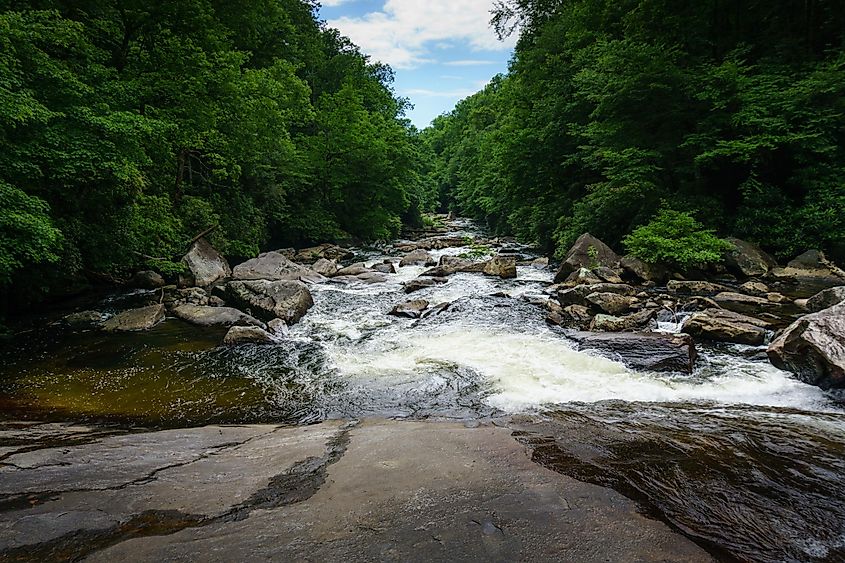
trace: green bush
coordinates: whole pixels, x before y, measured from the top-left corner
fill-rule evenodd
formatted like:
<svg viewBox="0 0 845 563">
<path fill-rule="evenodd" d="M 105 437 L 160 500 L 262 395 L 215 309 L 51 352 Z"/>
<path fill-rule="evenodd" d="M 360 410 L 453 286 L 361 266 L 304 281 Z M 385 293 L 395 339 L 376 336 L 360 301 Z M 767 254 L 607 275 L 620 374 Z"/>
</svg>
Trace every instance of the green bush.
<svg viewBox="0 0 845 563">
<path fill-rule="evenodd" d="M 648 224 L 639 227 L 623 239 L 623 243 L 629 253 L 647 263 L 663 263 L 684 268 L 700 266 L 719 261 L 724 253 L 733 248 L 730 243 L 717 237 L 712 230 L 704 229 L 702 225 L 688 213 L 663 208 Z"/>
<path fill-rule="evenodd" d="M 57 262 L 59 258 L 58 252 L 61 246 L 62 234 L 54 226 L 50 217 L 49 206 L 41 199 L 28 195 L 9 184 L 0 181 L 0 284 L 8 283 L 12 273 L 28 264 L 47 262 Z"/>
</svg>

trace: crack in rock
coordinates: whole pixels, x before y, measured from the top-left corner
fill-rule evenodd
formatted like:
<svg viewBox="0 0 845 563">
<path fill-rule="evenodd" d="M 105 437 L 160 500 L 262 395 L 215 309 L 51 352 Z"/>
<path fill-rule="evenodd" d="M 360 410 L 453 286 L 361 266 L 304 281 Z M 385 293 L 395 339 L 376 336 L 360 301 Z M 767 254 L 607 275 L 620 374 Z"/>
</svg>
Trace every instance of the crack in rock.
<svg viewBox="0 0 845 563">
<path fill-rule="evenodd" d="M 0 563 L 13 562 L 78 561 L 93 553 L 132 539 L 142 537 L 170 535 L 189 528 L 196 528 L 219 522 L 232 522 L 244 520 L 255 510 L 269 510 L 305 501 L 317 493 L 326 481 L 329 467 L 343 457 L 351 440 L 350 432 L 359 422 L 353 421 L 344 425 L 326 444 L 326 453 L 319 458 L 311 456 L 294 464 L 284 472 L 271 478 L 267 486 L 255 492 L 245 501 L 232 507 L 222 515 L 211 517 L 172 510 L 148 510 L 132 516 L 127 520 L 109 528 L 98 530 L 80 530 L 40 544 L 28 545 L 0 552 Z M 218 454 L 224 450 L 219 450 L 206 456 Z M 178 465 L 186 465 L 199 459 Z M 244 445 L 248 440 L 235 447 Z"/>
</svg>

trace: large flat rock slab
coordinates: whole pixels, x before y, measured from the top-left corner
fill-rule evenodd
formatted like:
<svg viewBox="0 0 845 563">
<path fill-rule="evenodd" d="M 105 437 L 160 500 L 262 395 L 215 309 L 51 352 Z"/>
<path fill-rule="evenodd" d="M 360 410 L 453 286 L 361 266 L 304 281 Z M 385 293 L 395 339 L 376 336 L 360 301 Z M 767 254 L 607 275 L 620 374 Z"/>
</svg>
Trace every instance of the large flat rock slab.
<svg viewBox="0 0 845 563">
<path fill-rule="evenodd" d="M 634 502 L 613 491 L 571 479 L 536 464 L 509 428 L 486 424 L 471 428 L 458 423 L 406 422 L 375 420 L 358 423 L 330 422 L 307 427 L 221 426 L 105 437 L 86 443 L 11 454 L 0 468 L 0 560 L 207 561 L 711 561 L 709 554 L 659 521 L 640 515 Z"/>
</svg>

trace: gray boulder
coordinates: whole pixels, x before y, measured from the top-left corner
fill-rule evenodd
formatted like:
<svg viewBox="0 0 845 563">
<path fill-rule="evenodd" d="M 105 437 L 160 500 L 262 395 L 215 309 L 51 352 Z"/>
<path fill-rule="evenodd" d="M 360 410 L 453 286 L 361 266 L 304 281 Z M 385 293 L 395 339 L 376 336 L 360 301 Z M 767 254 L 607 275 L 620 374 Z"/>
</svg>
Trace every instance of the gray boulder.
<svg viewBox="0 0 845 563">
<path fill-rule="evenodd" d="M 732 311 L 745 314 L 755 314 L 762 311 L 765 312 L 778 311 L 782 309 L 782 305 L 763 297 L 752 296 L 734 292 L 727 291 L 716 294 L 712 299 L 719 307 Z"/>
<path fill-rule="evenodd" d="M 581 330 L 585 330 L 590 324 L 592 317 L 587 307 L 579 305 L 570 305 L 563 307 L 555 300 L 547 300 L 545 304 L 546 310 L 546 322 L 550 324 L 567 328 Z"/>
<path fill-rule="evenodd" d="M 620 332 L 614 333 L 573 332 L 566 335 L 575 341 L 578 350 L 592 350 L 605 357 L 622 363 L 632 369 L 654 371 L 666 371 L 691 373 L 696 355 L 695 347 L 691 337 L 685 334 L 641 333 Z"/>
<path fill-rule="evenodd" d="M 200 238 L 192 244 L 187 254 L 183 257 L 182 262 L 190 272 L 194 284 L 201 287 L 207 287 L 220 280 L 231 277 L 232 271 L 226 259 L 213 248 L 204 238 Z"/>
<path fill-rule="evenodd" d="M 331 277 L 335 275 L 339 269 L 337 264 L 334 260 L 330 260 L 325 258 L 321 258 L 312 265 L 311 269 L 317 273 L 323 276 L 327 277 Z"/>
<path fill-rule="evenodd" d="M 735 238 L 725 239 L 734 246 L 733 250 L 726 253 L 724 257 L 725 265 L 730 272 L 739 276 L 746 277 L 762 276 L 767 274 L 769 271 L 777 266 L 775 260 L 769 255 L 763 251 L 755 244 Z"/>
<path fill-rule="evenodd" d="M 801 380 L 824 389 L 837 388 L 845 388 L 845 302 L 826 309 L 804 316 L 784 330 L 768 347 L 767 353 L 772 364 L 779 368 L 795 373 Z"/>
<path fill-rule="evenodd" d="M 590 306 L 610 315 L 618 315 L 629 311 L 638 301 L 637 297 L 621 295 L 609 292 L 597 292 L 587 295 L 586 300 Z"/>
<path fill-rule="evenodd" d="M 562 285 L 573 287 L 579 285 L 593 285 L 603 283 L 603 280 L 596 275 L 590 270 L 586 268 L 581 268 L 572 272 L 562 283 Z"/>
<path fill-rule="evenodd" d="M 296 251 L 292 258 L 294 261 L 302 263 L 311 263 L 317 260 L 325 259 L 331 261 L 337 261 L 350 259 L 354 257 L 354 252 L 334 244 L 327 243 L 314 247 L 307 248 Z"/>
<path fill-rule="evenodd" d="M 272 281 L 287 280 L 292 280 L 309 282 L 318 281 L 324 277 L 314 271 L 293 262 L 280 253 L 273 251 L 260 254 L 260 255 L 233 268 L 232 277 L 237 280 L 268 280 Z"/>
<path fill-rule="evenodd" d="M 225 287 L 225 295 L 231 303 L 248 312 L 253 316 L 266 322 L 278 318 L 284 320 L 289 326 L 299 321 L 313 305 L 313 299 L 307 287 L 302 282 L 285 280 L 274 281 L 264 280 L 252 280 L 250 281 L 237 281 L 229 282 Z"/>
<path fill-rule="evenodd" d="M 559 283 L 567 279 L 573 272 L 583 268 L 591 269 L 602 266 L 613 269 L 619 265 L 620 259 L 613 250 L 601 241 L 587 232 L 579 237 L 566 255 L 555 276 L 555 283 Z"/>
<path fill-rule="evenodd" d="M 165 286 L 165 279 L 158 273 L 151 270 L 144 270 L 136 273 L 131 280 L 131 285 L 138 288 L 151 290 L 152 289 L 157 289 Z"/>
<path fill-rule="evenodd" d="M 665 267 L 658 265 L 648 264 L 633 256 L 628 255 L 620 259 L 620 266 L 627 277 L 644 281 L 649 282 L 661 283 L 667 279 L 669 275 L 668 271 Z"/>
<path fill-rule="evenodd" d="M 516 259 L 512 256 L 496 256 L 487 261 L 482 271 L 485 275 L 496 276 L 505 279 L 517 278 Z"/>
<path fill-rule="evenodd" d="M 107 332 L 125 332 L 142 331 L 151 329 L 165 318 L 165 307 L 162 303 L 125 311 L 107 320 L 101 325 L 103 330 Z"/>
<path fill-rule="evenodd" d="M 590 330 L 602 332 L 617 332 L 640 331 L 645 329 L 654 324 L 654 320 L 656 313 L 656 309 L 646 309 L 633 314 L 621 317 L 603 314 L 599 314 L 594 317 L 590 325 Z"/>
<path fill-rule="evenodd" d="M 171 310 L 174 316 L 192 324 L 200 326 L 223 326 L 227 327 L 236 326 L 256 326 L 262 328 L 266 328 L 265 324 L 259 320 L 236 309 L 229 307 L 216 307 L 187 304 L 183 304 L 175 307 Z"/>
<path fill-rule="evenodd" d="M 824 252 L 813 250 L 804 253 L 788 263 L 785 268 L 775 268 L 769 274 L 778 281 L 792 287 L 791 292 L 807 297 L 827 288 L 845 285 L 845 272 L 838 267 L 825 257 Z"/>
<path fill-rule="evenodd" d="M 419 278 L 409 281 L 404 284 L 404 289 L 405 293 L 410 293 L 445 283 L 449 280 L 441 277 L 426 277 L 424 278 Z"/>
<path fill-rule="evenodd" d="M 723 285 L 705 281 L 694 280 L 690 281 L 684 280 L 670 280 L 667 285 L 669 291 L 680 294 L 693 295 L 712 295 L 721 292 L 730 291 L 729 288 Z"/>
<path fill-rule="evenodd" d="M 396 269 L 392 262 L 388 262 L 380 263 L 381 264 L 376 264 L 371 268 L 376 271 L 383 274 L 396 274 Z"/>
<path fill-rule="evenodd" d="M 435 266 L 437 262 L 429 253 L 422 249 L 418 249 L 411 252 L 402 258 L 400 262 L 400 267 L 413 265 L 430 266 Z"/>
<path fill-rule="evenodd" d="M 255 326 L 232 326 L 224 337 L 223 344 L 228 345 L 257 344 L 274 344 L 278 343 L 277 337 L 262 328 Z"/>
<path fill-rule="evenodd" d="M 429 305 L 428 301 L 419 299 L 406 302 L 395 306 L 389 313 L 389 315 L 412 318 L 420 318 Z"/>
<path fill-rule="evenodd" d="M 845 286 L 840 286 L 829 288 L 822 291 L 807 300 L 806 307 L 810 312 L 818 312 L 836 305 L 845 301 Z"/>
<path fill-rule="evenodd" d="M 698 338 L 716 341 L 753 345 L 762 345 L 765 341 L 766 329 L 770 327 L 769 323 L 753 317 L 722 309 L 710 308 L 693 314 L 686 319 L 682 327 L 682 332 Z"/>
</svg>

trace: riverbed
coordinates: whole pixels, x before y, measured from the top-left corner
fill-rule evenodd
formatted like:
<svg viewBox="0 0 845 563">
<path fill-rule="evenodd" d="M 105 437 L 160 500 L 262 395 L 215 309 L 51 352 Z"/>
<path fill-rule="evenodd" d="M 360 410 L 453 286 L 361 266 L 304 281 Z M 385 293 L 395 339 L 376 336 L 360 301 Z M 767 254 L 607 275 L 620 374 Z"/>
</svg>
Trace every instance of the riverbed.
<svg viewBox="0 0 845 563">
<path fill-rule="evenodd" d="M 195 427 L 210 424 L 268 423 L 297 425 L 366 418 L 473 422 L 507 421 L 518 439 L 531 449 L 535 462 L 576 479 L 616 489 L 640 504 L 642 512 L 663 520 L 721 559 L 761 561 L 842 561 L 845 555 L 845 415 L 838 399 L 773 367 L 756 349 L 749 346 L 698 344 L 699 357 L 693 374 L 637 372 L 609 359 L 576 350 L 560 330 L 545 323 L 541 302 L 555 272 L 525 265 L 513 281 L 469 273 L 456 273 L 445 283 L 412 294 L 433 304 L 450 303 L 448 310 L 419 320 L 387 316 L 393 306 L 408 299 L 402 284 L 422 274 L 424 266 L 402 266 L 382 284 L 352 284 L 327 281 L 310 285 L 315 305 L 278 345 L 220 347 L 225 330 L 201 329 L 171 318 L 147 333 L 111 335 L 97 332 L 72 332 L 57 325 L 41 327 L 19 337 L 0 354 L 0 404 L 6 418 L 66 421 L 134 429 Z M 399 257 L 389 246 L 359 250 L 358 260 L 372 264 Z M 474 237 L 480 233 L 471 223 L 458 223 L 452 235 Z M 456 256 L 474 249 L 455 247 L 431 252 Z M 511 243 L 511 250 L 528 259 L 535 256 L 529 249 Z M 117 295 L 100 305 L 117 309 L 125 296 Z M 661 325 L 661 330 L 676 330 L 672 322 Z"/>
</svg>

